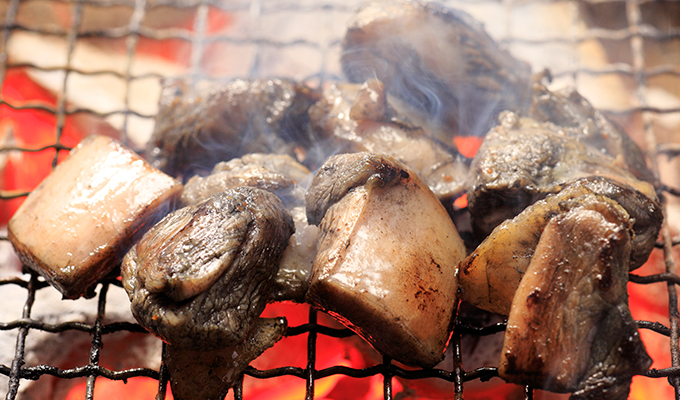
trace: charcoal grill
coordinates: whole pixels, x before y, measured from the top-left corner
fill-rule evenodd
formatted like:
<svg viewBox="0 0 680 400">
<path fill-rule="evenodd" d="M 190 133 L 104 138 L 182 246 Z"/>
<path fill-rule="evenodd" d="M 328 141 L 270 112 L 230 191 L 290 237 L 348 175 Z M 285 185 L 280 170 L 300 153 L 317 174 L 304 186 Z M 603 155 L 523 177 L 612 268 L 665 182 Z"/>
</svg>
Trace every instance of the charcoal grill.
<svg viewBox="0 0 680 400">
<path fill-rule="evenodd" d="M 323 1 L 117 0 L 3 0 L 0 4 L 2 22 L 0 41 L 0 84 L 4 83 L 8 72 L 18 70 L 57 76 L 50 81 L 57 96 L 54 104 L 30 102 L 21 104 L 0 98 L 0 106 L 18 110 L 37 110 L 55 116 L 52 144 L 37 149 L 8 144 L 0 148 L 0 154 L 28 152 L 50 152 L 55 155 L 52 164 L 69 149 L 62 141 L 67 117 L 88 115 L 116 126 L 127 145 L 138 150 L 154 118 L 153 106 L 138 106 L 136 86 L 143 81 L 158 86 L 161 79 L 170 75 L 165 71 L 137 71 L 135 61 L 142 57 L 143 47 L 161 48 L 171 42 L 183 50 L 181 67 L 170 76 L 224 80 L 234 77 L 288 76 L 317 85 L 343 79 L 338 63 L 341 39 L 347 19 L 359 2 Z M 664 164 L 672 165 L 680 155 L 680 130 L 668 131 L 664 121 L 680 118 L 680 4 L 674 2 L 635 0 L 542 1 L 538 0 L 451 1 L 443 3 L 466 10 L 486 24 L 489 33 L 521 58 L 532 63 L 535 70 L 545 67 L 551 70 L 553 82 L 571 84 L 618 123 L 623 124 L 648 155 L 659 180 L 657 188 L 664 201 L 665 215 L 679 202 L 678 178 L 663 172 Z M 99 355 L 110 334 L 123 331 L 145 334 L 143 327 L 131 322 L 109 322 L 105 317 L 108 290 L 121 286 L 114 278 L 105 281 L 97 288 L 97 317 L 93 323 L 70 321 L 53 324 L 31 318 L 37 292 L 51 288 L 35 274 L 0 278 L 0 284 L 20 288 L 26 300 L 22 311 L 12 320 L 0 321 L 0 330 L 15 333 L 16 345 L 11 364 L 0 364 L 0 374 L 8 378 L 6 400 L 19 398 L 19 387 L 48 374 L 59 379 L 87 378 L 86 399 L 93 399 L 95 379 L 124 380 L 142 376 L 158 380 L 158 398 L 164 398 L 168 385 L 168 376 L 161 358 L 158 370 L 144 367 L 114 370 L 99 366 Z M 317 337 L 324 335 L 342 338 L 354 335 L 351 331 L 318 324 L 316 311 L 309 311 L 308 323 L 289 328 L 287 336 L 307 335 L 307 366 L 290 366 L 265 370 L 248 367 L 244 379 L 267 379 L 290 374 L 306 381 L 306 399 L 314 399 L 314 387 L 318 379 L 338 374 L 363 379 L 382 375 L 384 399 L 394 399 L 393 376 L 411 380 L 433 378 L 450 383 L 451 398 L 464 398 L 463 382 L 489 379 L 498 375 L 493 366 L 465 371 L 462 367 L 460 334 L 490 335 L 505 329 L 503 322 L 481 328 L 457 324 L 452 341 L 454 360 L 452 369 L 403 369 L 387 359 L 367 368 L 359 369 L 339 365 L 321 369 L 316 368 Z M 680 400 L 680 329 L 676 289 L 680 276 L 674 272 L 680 238 L 671 235 L 680 229 L 672 223 L 664 225 L 658 247 L 665 272 L 651 275 L 630 275 L 634 285 L 667 284 L 669 326 L 655 321 L 639 320 L 640 328 L 670 339 L 671 367 L 647 371 L 646 378 L 667 380 Z M 25 338 L 36 330 L 56 335 L 68 331 L 82 331 L 92 338 L 87 362 L 79 366 L 25 365 Z M 73 80 L 100 76 L 112 78 L 120 91 L 118 100 L 110 109 L 72 100 L 76 96 Z M 29 60 L 13 55 L 13 40 L 24 33 L 59 41 L 64 62 L 53 64 Z M 77 62 L 80 43 L 110 44 L 117 49 L 120 68 L 90 68 Z M 216 10 L 233 16 L 237 30 L 211 32 L 211 16 Z M 236 54 L 228 67 L 209 59 L 208 55 L 228 50 Z M 0 202 L 26 195 L 25 191 L 0 191 Z M 656 93 L 660 87 L 675 96 L 676 102 L 659 100 Z M 624 94 L 606 97 L 613 79 Z M 243 399 L 243 379 L 234 387 L 234 398 Z M 527 400 L 534 397 L 534 388 L 526 387 L 523 394 Z M 52 20 L 37 10 L 53 7 Z M 546 16 L 555 20 L 549 24 L 538 24 Z M 595 47 L 602 58 L 595 59 L 590 52 Z M 308 27 L 304 29 L 286 29 L 291 26 Z"/>
</svg>

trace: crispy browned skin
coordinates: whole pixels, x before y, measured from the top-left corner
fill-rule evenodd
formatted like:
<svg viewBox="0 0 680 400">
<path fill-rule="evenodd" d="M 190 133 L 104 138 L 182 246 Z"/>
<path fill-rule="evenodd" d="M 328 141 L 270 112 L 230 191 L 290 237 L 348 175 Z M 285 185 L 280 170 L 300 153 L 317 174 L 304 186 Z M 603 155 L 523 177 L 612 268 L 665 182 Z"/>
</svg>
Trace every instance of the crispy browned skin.
<svg viewBox="0 0 680 400">
<path fill-rule="evenodd" d="M 498 374 L 507 381 L 524 384 L 557 392 L 575 392 L 572 399 L 627 399 L 632 376 L 644 373 L 651 364 L 628 307 L 626 286 L 628 279 L 631 246 L 629 225 L 612 203 L 599 202 L 587 208 L 579 207 L 551 219 L 542 234 L 530 264 L 516 292 L 509 317 Z"/>
<path fill-rule="evenodd" d="M 183 208 L 169 215 L 151 229 L 127 254 L 121 267 L 123 284 L 130 298 L 132 312 L 141 325 L 170 344 L 180 347 L 204 350 L 232 346 L 242 341 L 250 326 L 263 310 L 267 302 L 282 254 L 294 229 L 292 219 L 277 197 L 268 192 L 248 187 L 239 187 L 217 194 L 195 205 Z"/>
<path fill-rule="evenodd" d="M 431 367 L 442 359 L 457 301 L 456 267 L 465 254 L 465 248 L 451 220 L 441 204 L 423 182 L 404 165 L 386 156 L 367 153 L 353 153 L 331 157 L 318 173 L 308 191 L 306 203 L 310 223 L 319 223 L 319 244 L 311 275 L 307 301 L 334 316 L 363 337 L 380 352 L 406 364 Z"/>
<path fill-rule="evenodd" d="M 135 153 L 108 137 L 93 135 L 84 139 L 27 198 L 11 219 L 8 226 L 8 236 L 23 263 L 40 274 L 68 299 L 91 295 L 91 289 L 117 266 L 129 248 L 147 229 L 171 210 L 182 189 L 181 183 L 151 166 Z"/>
</svg>

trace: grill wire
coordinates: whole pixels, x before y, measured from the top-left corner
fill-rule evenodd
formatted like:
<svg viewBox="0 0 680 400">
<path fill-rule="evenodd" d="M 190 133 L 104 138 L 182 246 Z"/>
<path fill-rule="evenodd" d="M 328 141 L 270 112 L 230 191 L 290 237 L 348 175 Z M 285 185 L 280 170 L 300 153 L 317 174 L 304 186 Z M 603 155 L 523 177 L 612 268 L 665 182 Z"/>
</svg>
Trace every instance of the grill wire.
<svg viewBox="0 0 680 400">
<path fill-rule="evenodd" d="M 328 54 L 340 48 L 340 38 L 330 38 L 325 46 L 306 39 L 276 40 L 255 35 L 249 38 L 208 34 L 209 9 L 246 13 L 255 19 L 278 14 L 316 12 L 345 15 L 353 10 L 352 6 L 337 3 L 239 2 L 164 0 L 56 0 L 52 2 L 70 6 L 70 28 L 65 30 L 48 27 L 43 28 L 19 23 L 17 14 L 22 4 L 40 2 L 40 0 L 9 0 L 6 5 L 0 40 L 0 84 L 4 83 L 8 70 L 27 69 L 64 72 L 61 88 L 68 88 L 68 79 L 74 75 L 109 75 L 122 79 L 125 86 L 125 108 L 108 112 L 68 106 L 66 89 L 57 93 L 56 106 L 35 103 L 15 104 L 0 98 L 0 105 L 17 110 L 41 110 L 56 116 L 54 143 L 43 148 L 2 147 L 1 152 L 32 152 L 55 151 L 53 166 L 57 161 L 57 154 L 69 150 L 61 141 L 67 115 L 88 114 L 103 118 L 122 116 L 121 130 L 124 136 L 134 120 L 152 120 L 154 116 L 132 108 L 130 86 L 138 80 L 163 78 L 158 74 L 133 75 L 132 66 L 140 39 L 162 41 L 173 40 L 190 44 L 188 77 L 201 78 L 209 75 L 203 67 L 203 55 L 206 47 L 221 43 L 252 45 L 256 49 L 251 54 L 247 67 L 240 75 L 258 76 L 267 72 L 267 49 L 308 48 L 321 55 L 319 64 L 301 78 L 319 84 L 343 78 L 330 65 Z M 11 365 L 0 364 L 0 373 L 9 378 L 6 400 L 15 399 L 23 382 L 49 375 L 62 379 L 87 378 L 86 399 L 93 399 L 95 379 L 126 380 L 133 377 L 148 377 L 158 380 L 158 399 L 163 399 L 168 388 L 168 374 L 162 361 L 160 369 L 138 368 L 111 370 L 99 365 L 100 352 L 108 334 L 120 331 L 146 333 L 140 325 L 126 322 L 105 323 L 107 296 L 111 285 L 120 286 L 120 282 L 113 278 L 102 282 L 98 290 L 98 311 L 95 323 L 71 322 L 51 324 L 31 318 L 36 293 L 49 286 L 33 272 L 23 277 L 0 277 L 0 285 L 11 285 L 25 289 L 26 299 L 22 313 L 12 321 L 0 321 L 0 331 L 16 331 L 15 353 Z M 612 29 L 595 27 L 587 29 L 585 34 L 532 40 L 524 38 L 504 37 L 501 42 L 507 45 L 540 46 L 566 43 L 574 47 L 591 40 L 627 41 L 632 55 L 631 63 L 619 62 L 597 69 L 575 65 L 554 75 L 554 79 L 569 78 L 575 81 L 583 75 L 596 76 L 619 75 L 635 81 L 637 106 L 605 111 L 614 118 L 640 115 L 648 155 L 658 176 L 657 158 L 661 154 L 671 158 L 680 156 L 680 144 L 658 144 L 653 116 L 680 114 L 680 108 L 662 108 L 647 103 L 649 80 L 662 75 L 680 79 L 680 67 L 676 65 L 646 66 L 645 47 L 648 42 L 667 42 L 680 39 L 680 28 L 658 29 L 642 21 L 641 8 L 650 2 L 630 0 L 591 0 L 585 3 L 594 6 L 611 4 L 622 6 L 625 11 L 625 27 Z M 452 337 L 454 361 L 452 370 L 436 369 L 406 370 L 395 365 L 386 356 L 382 363 L 362 369 L 340 366 L 316 369 L 317 338 L 321 335 L 343 338 L 354 334 L 349 330 L 331 328 L 317 323 L 317 312 L 311 310 L 306 324 L 290 327 L 286 336 L 307 335 L 307 364 L 305 368 L 289 366 L 265 370 L 247 367 L 245 375 L 259 379 L 290 375 L 306 380 L 306 399 L 313 399 L 316 380 L 333 375 L 366 378 L 380 375 L 384 377 L 383 394 L 385 399 L 394 399 L 392 377 L 408 379 L 437 378 L 452 383 L 451 398 L 463 398 L 463 383 L 478 379 L 487 380 L 498 375 L 496 368 L 487 367 L 464 371 L 462 367 L 461 334 L 489 335 L 505 330 L 505 323 L 478 328 L 457 323 Z M 680 283 L 680 275 L 676 274 L 673 248 L 680 244 L 680 239 L 671 237 L 670 226 L 664 225 L 658 248 L 663 252 L 666 272 L 649 276 L 631 275 L 631 282 L 642 285 L 663 282 L 667 283 L 669 327 L 655 321 L 638 321 L 639 327 L 670 339 L 671 367 L 647 372 L 646 377 L 665 379 L 675 388 L 675 398 L 680 400 L 680 367 L 679 328 L 676 285 Z M 57 334 L 72 330 L 84 332 L 92 336 L 88 364 L 68 368 L 52 365 L 25 366 L 26 338 L 32 330 Z M 66 67 L 46 67 L 26 62 L 10 63 L 7 48 L 11 36 L 20 31 L 66 39 Z M 83 38 L 125 39 L 127 62 L 126 71 L 84 71 L 70 66 L 77 41 Z M 132 10 L 127 26 L 79 31 L 85 7 L 105 8 L 124 6 Z M 142 23 L 147 13 L 163 7 L 193 12 L 193 29 L 154 29 Z M 680 196 L 680 189 L 659 183 L 657 188 L 662 199 Z M 517 2 L 485 0 L 481 3 L 500 5 L 509 17 Z M 1 191 L 0 199 L 6 200 L 27 195 L 27 193 Z M 234 399 L 243 399 L 243 377 L 234 388 Z M 523 392 L 526 399 L 533 399 L 534 390 L 527 386 Z M 518 3 L 542 3 L 538 1 L 524 1 Z"/>
</svg>

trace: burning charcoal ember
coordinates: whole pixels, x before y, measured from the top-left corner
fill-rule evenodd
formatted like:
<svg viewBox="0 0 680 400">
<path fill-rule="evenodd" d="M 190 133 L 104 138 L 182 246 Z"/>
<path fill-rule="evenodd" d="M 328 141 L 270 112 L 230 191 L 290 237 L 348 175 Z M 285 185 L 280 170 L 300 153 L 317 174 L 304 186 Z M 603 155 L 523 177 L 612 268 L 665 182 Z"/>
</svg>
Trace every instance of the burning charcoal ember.
<svg viewBox="0 0 680 400">
<path fill-rule="evenodd" d="M 145 328 L 173 346 L 198 350 L 217 349 L 241 343 L 253 322 L 263 310 L 269 297 L 282 254 L 294 229 L 292 218 L 276 196 L 266 191 L 248 187 L 241 187 L 222 192 L 194 205 L 180 209 L 168 215 L 144 235 L 125 257 L 121 268 L 123 284 L 130 298 L 133 315 Z"/>
<path fill-rule="evenodd" d="M 246 367 L 256 358 L 282 338 L 285 333 L 287 326 L 285 318 L 260 318 L 256 320 L 242 343 L 212 351 L 190 350 L 169 345 L 167 362 L 169 371 L 173 397 L 177 400 L 220 400 L 224 399 L 228 391 L 241 376 Z"/>
<path fill-rule="evenodd" d="M 304 205 L 304 189 L 296 184 L 309 176 L 311 171 L 288 155 L 262 154 L 250 154 L 225 162 L 220 162 L 213 169 L 211 174 L 206 176 L 195 175 L 186 182 L 184 190 L 180 199 L 183 207 L 203 200 L 215 194 L 231 188 L 245 186 L 255 187 L 272 192 L 282 199 L 287 208 Z"/>
<path fill-rule="evenodd" d="M 644 181 L 651 182 L 655 180 L 647 165 L 643 152 L 622 129 L 608 119 L 600 112 L 594 109 L 590 103 L 573 88 L 568 88 L 553 93 L 540 83 L 534 83 L 533 103 L 527 112 L 527 116 L 539 122 L 553 123 L 568 136 L 576 138 L 591 147 L 614 159 L 637 178 Z"/>
<path fill-rule="evenodd" d="M 147 155 L 156 167 L 174 176 L 191 176 L 197 171 L 211 170 L 216 163 L 251 153 L 272 153 L 304 156 L 305 149 L 313 145 L 315 139 L 308 128 L 308 107 L 318 100 L 318 95 L 306 85 L 283 79 L 270 79 L 248 80 L 237 79 L 218 87 L 194 87 L 184 81 L 166 81 L 161 94 L 155 128 L 147 147 Z"/>
<path fill-rule="evenodd" d="M 311 184 L 306 197 L 307 216 L 310 223 L 319 225 L 320 231 L 317 256 L 312 269 L 307 300 L 312 305 L 329 313 L 363 337 L 379 351 L 405 364 L 432 367 L 443 358 L 457 303 L 457 265 L 465 255 L 465 247 L 445 209 L 425 184 L 405 165 L 387 156 L 368 153 L 351 153 L 331 157 L 320 169 Z"/>
<path fill-rule="evenodd" d="M 544 229 L 531 262 L 512 302 L 498 374 L 506 380 L 556 392 L 574 392 L 571 399 L 627 399 L 632 376 L 646 372 L 652 362 L 646 352 L 629 309 L 626 287 L 628 280 L 632 232 L 628 228 L 628 221 L 620 218 L 622 213 L 603 201 L 598 208 L 577 208 L 552 219 Z"/>
<path fill-rule="evenodd" d="M 504 110 L 522 111 L 531 103 L 531 71 L 529 65 L 514 58 L 497 44 L 485 31 L 483 26 L 466 13 L 435 4 L 409 0 L 389 1 L 375 1 L 362 7 L 353 18 L 343 42 L 342 67 L 349 80 L 358 84 L 375 77 L 384 82 L 389 93 L 411 104 L 435 122 L 450 129 L 447 141 L 455 134 L 482 136 L 495 124 L 498 114 Z"/>
<path fill-rule="evenodd" d="M 444 145 L 433 137 L 427 126 L 417 126 L 407 121 L 409 112 L 403 104 L 391 101 L 391 97 L 386 95 L 382 82 L 372 79 L 362 85 L 347 84 L 333 85 L 324 91 L 322 99 L 310 109 L 310 118 L 315 129 L 321 136 L 334 138 L 339 152 L 369 152 L 389 155 L 405 164 L 421 178 L 440 199 L 444 202 L 460 195 L 465 189 L 468 167 L 464 159 L 452 148 Z"/>
<path fill-rule="evenodd" d="M 461 263 L 459 278 L 462 298 L 479 308 L 506 315 L 510 312 L 511 303 L 516 290 L 534 256 L 534 252 L 543 231 L 550 220 L 555 216 L 573 209 L 598 207 L 602 204 L 611 204 L 610 208 L 617 210 L 621 215 L 620 219 L 631 225 L 634 233 L 628 266 L 632 269 L 637 268 L 645 262 L 654 245 L 661 223 L 661 215 L 660 206 L 640 193 L 600 177 L 591 177 L 578 180 L 570 183 L 557 193 L 535 203 L 514 218 L 503 222 Z M 647 221 L 651 226 L 638 225 L 638 221 Z M 616 202 L 620 198 L 626 198 L 622 203 Z M 617 196 L 607 196 L 616 192 Z"/>
<path fill-rule="evenodd" d="M 91 295 L 94 285 L 116 267 L 130 247 L 150 226 L 169 212 L 182 189 L 181 183 L 154 168 L 126 147 L 107 137 L 93 135 L 84 139 L 27 198 L 9 222 L 8 236 L 23 263 L 40 274 L 68 300 Z"/>
<path fill-rule="evenodd" d="M 651 199 L 656 202 L 655 188 L 648 182 L 639 180 L 628 170 L 621 157 L 613 158 L 586 144 L 578 137 L 570 136 L 567 130 L 550 123 L 542 123 L 529 118 L 519 118 L 515 113 L 507 113 L 501 118 L 501 123 L 490 131 L 472 162 L 468 195 L 469 206 L 475 227 L 484 237 L 501 222 L 516 215 L 535 201 L 559 190 L 561 185 L 572 180 L 589 176 L 601 176 L 608 177 L 638 190 Z"/>
</svg>

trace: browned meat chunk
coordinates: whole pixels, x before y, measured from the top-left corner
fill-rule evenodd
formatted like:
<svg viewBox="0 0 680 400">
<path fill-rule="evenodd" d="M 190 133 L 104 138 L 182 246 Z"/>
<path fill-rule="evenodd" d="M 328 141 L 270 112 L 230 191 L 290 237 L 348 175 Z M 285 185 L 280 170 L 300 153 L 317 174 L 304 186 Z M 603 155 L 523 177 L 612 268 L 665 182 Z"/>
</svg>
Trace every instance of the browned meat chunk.
<svg viewBox="0 0 680 400">
<path fill-rule="evenodd" d="M 366 152 L 386 154 L 405 164 L 420 177 L 443 202 L 462 194 L 467 176 L 468 167 L 463 158 L 453 149 L 439 142 L 425 125 L 417 126 L 410 122 L 405 111 L 407 107 L 392 101 L 392 97 L 387 95 L 381 82 L 373 79 L 362 85 L 347 84 L 333 85 L 325 90 L 322 99 L 310 109 L 310 118 L 315 130 L 325 137 L 334 137 L 338 152 Z"/>
<path fill-rule="evenodd" d="M 130 298 L 133 315 L 147 329 L 167 342 L 177 347 L 206 350 L 235 345 L 242 342 L 251 325 L 265 307 L 282 254 L 294 229 L 292 219 L 277 197 L 268 192 L 253 188 L 241 187 L 222 192 L 194 205 L 175 211 L 155 225 L 127 254 L 121 267 L 123 284 Z"/>
<path fill-rule="evenodd" d="M 590 103 L 573 88 L 564 89 L 554 93 L 549 91 L 545 86 L 535 83 L 533 91 L 533 102 L 526 115 L 540 122 L 552 123 L 565 132 L 567 136 L 574 137 L 592 148 L 597 149 L 605 155 L 614 159 L 638 179 L 649 182 L 654 182 L 654 177 L 647 165 L 643 152 L 621 128 L 607 118 L 600 112 L 594 109 Z"/>
<path fill-rule="evenodd" d="M 346 34 L 343 45 L 342 64 L 345 75 L 353 82 L 361 83 L 375 76 L 385 83 L 388 92 L 413 105 L 436 124 L 446 126 L 449 131 L 448 142 L 454 134 L 483 136 L 496 122 L 498 114 L 504 110 L 523 111 L 531 102 L 531 72 L 528 65 L 515 59 L 495 43 L 480 24 L 464 12 L 445 8 L 436 4 L 409 0 L 393 1 L 374 1 L 362 7 L 354 17 Z"/>
<path fill-rule="evenodd" d="M 538 122 L 529 118 L 520 118 L 514 113 L 505 113 L 500 125 L 492 129 L 487 135 L 471 166 L 468 200 L 475 226 L 484 237 L 501 222 L 516 215 L 535 201 L 560 190 L 562 185 L 572 180 L 590 176 L 604 176 L 638 190 L 656 202 L 655 188 L 649 183 L 638 179 L 627 169 L 622 157 L 613 158 L 586 144 L 578 137 L 565 134 L 566 130 L 553 124 Z"/>
<path fill-rule="evenodd" d="M 533 257 L 536 246 L 546 225 L 555 216 L 573 209 L 589 207 L 603 203 L 610 204 L 612 209 L 618 210 L 621 219 L 631 226 L 634 233 L 629 263 L 629 268 L 637 268 L 645 262 L 655 243 L 660 227 L 662 216 L 660 206 L 642 194 L 604 178 L 592 177 L 578 180 L 565 185 L 559 192 L 533 204 L 514 218 L 503 222 L 461 263 L 459 279 L 463 299 L 480 308 L 507 315 L 515 292 Z"/>
<path fill-rule="evenodd" d="M 187 177 L 192 176 L 196 171 L 211 170 L 216 163 L 251 153 L 271 153 L 295 155 L 312 146 L 315 138 L 309 135 L 307 110 L 318 98 L 317 94 L 305 85 L 282 79 L 243 80 L 238 79 L 218 87 L 196 88 L 183 81 L 167 81 L 162 92 L 154 132 L 147 146 L 147 155 L 153 165 L 174 176 L 183 175 Z"/>
<path fill-rule="evenodd" d="M 630 260 L 631 234 L 626 220 L 620 220 L 620 212 L 601 202 L 599 207 L 578 208 L 553 218 L 544 230 L 528 269 L 517 290 L 509 317 L 498 375 L 509 381 L 557 392 L 574 392 L 572 399 L 627 399 L 632 376 L 646 372 L 651 364 L 628 307 L 626 287 Z"/>
<path fill-rule="evenodd" d="M 421 180 L 406 166 L 386 156 L 367 153 L 351 153 L 331 157 L 317 173 L 307 193 L 306 203 L 309 223 L 319 224 L 320 233 L 318 253 L 313 266 L 307 301 L 334 316 L 363 337 L 379 351 L 403 363 L 430 367 L 442 360 L 457 302 L 456 266 L 465 254 L 465 249 L 453 223 L 439 201 Z"/>
<path fill-rule="evenodd" d="M 179 182 L 151 166 L 130 150 L 108 137 L 92 135 L 84 139 L 27 198 L 8 223 L 9 238 L 23 263 L 40 274 L 68 299 L 91 295 L 92 287 L 116 267 L 130 247 L 148 228 L 171 210 L 182 189 Z"/>
<path fill-rule="evenodd" d="M 186 182 L 184 190 L 180 199 L 183 206 L 196 203 L 212 195 L 232 188 L 244 186 L 256 187 L 260 189 L 269 191 L 277 195 L 283 201 L 287 208 L 304 205 L 304 189 L 297 185 L 301 181 L 311 174 L 307 168 L 288 155 L 262 154 L 251 154 L 225 162 L 220 162 L 213 169 L 210 175 L 204 176 L 195 175 Z"/>
</svg>

